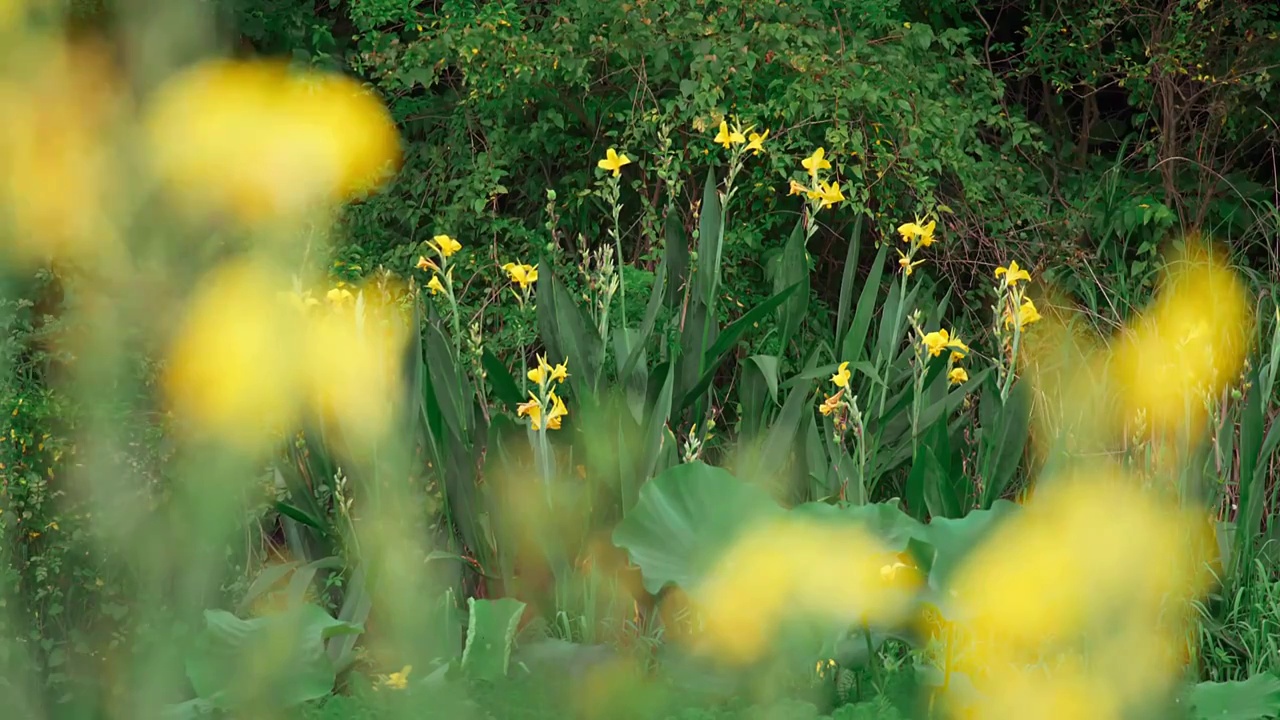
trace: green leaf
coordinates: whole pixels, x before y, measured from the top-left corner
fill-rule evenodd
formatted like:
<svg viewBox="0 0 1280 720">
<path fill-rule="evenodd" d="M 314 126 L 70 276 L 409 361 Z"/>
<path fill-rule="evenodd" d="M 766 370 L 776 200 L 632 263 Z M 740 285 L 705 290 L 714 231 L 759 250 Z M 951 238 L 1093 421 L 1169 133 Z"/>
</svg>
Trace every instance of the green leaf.
<svg viewBox="0 0 1280 720">
<path fill-rule="evenodd" d="M 998 524 L 1021 509 L 1017 504 L 1004 500 L 998 500 L 990 509 L 973 511 L 960 518 L 934 517 L 924 527 L 923 540 L 933 550 L 933 557 L 930 561 L 929 585 L 937 589 L 944 587 L 969 552 L 987 537 Z"/>
<path fill-rule="evenodd" d="M 887 242 L 880 247 L 859 297 L 858 302 L 848 334 L 840 341 L 842 350 L 840 360 L 853 362 L 873 358 L 864 354 L 871 322 L 879 307 L 878 298 L 883 270 L 889 247 Z"/>
<path fill-rule="evenodd" d="M 840 291 L 837 318 L 836 334 L 834 338 L 835 347 L 842 347 L 849 315 L 853 292 L 853 285 L 856 275 L 858 260 L 862 243 L 862 229 L 865 215 L 860 212 L 855 215 L 853 228 L 847 250 Z M 883 262 L 881 258 L 876 267 L 882 266 Z"/>
<path fill-rule="evenodd" d="M 779 516 L 784 512 L 764 490 L 744 482 L 725 470 L 698 462 L 671 467 L 641 488 L 637 504 L 613 532 L 613 543 L 628 552 L 633 563 L 641 569 L 645 589 L 654 594 L 671 583 L 693 593 L 704 576 L 744 529 L 766 518 Z"/>
<path fill-rule="evenodd" d="M 668 209 L 665 225 L 665 246 L 664 262 L 668 273 L 665 296 L 666 304 L 673 310 L 679 307 L 688 283 L 690 270 L 690 252 L 679 212 L 673 207 Z"/>
<path fill-rule="evenodd" d="M 896 500 L 860 505 L 845 505 L 841 506 L 815 502 L 797 506 L 791 512 L 829 522 L 844 522 L 856 524 L 875 534 L 891 551 L 905 551 L 911 539 L 925 539 L 926 533 L 925 526 L 902 510 L 900 503 Z"/>
<path fill-rule="evenodd" d="M 469 613 L 466 641 L 460 667 L 471 679 L 492 682 L 505 677 L 508 671 L 515 638 L 526 604 L 512 598 L 489 600 L 470 597 L 468 601 Z"/>
<path fill-rule="evenodd" d="M 980 451 L 982 455 L 978 465 L 982 468 L 983 488 L 979 507 L 989 508 L 1008 488 L 1017 472 L 1030 434 L 1031 391 L 1029 383 L 1025 379 L 1015 382 L 1005 403 L 1001 404 L 994 383 L 988 383 L 980 406 L 982 419 Z"/>
<path fill-rule="evenodd" d="M 648 305 L 640 327 L 633 337 L 629 331 L 626 335 L 628 348 L 626 358 L 618 357 L 622 362 L 619 378 L 626 381 L 640 362 L 641 358 L 655 327 L 657 317 L 661 309 L 667 277 L 667 264 L 665 258 L 657 270 Z"/>
<path fill-rule="evenodd" d="M 509 410 L 514 408 L 525 400 L 515 379 L 505 365 L 486 346 L 482 353 L 482 364 L 490 385 L 499 401 L 503 403 Z"/>
<path fill-rule="evenodd" d="M 779 272 L 775 276 L 774 291 L 779 292 L 788 287 L 798 286 L 799 290 L 790 297 L 779 309 L 780 347 L 785 352 L 793 335 L 800 328 L 808 309 L 810 282 L 810 274 L 806 254 L 806 237 L 803 218 L 796 224 L 783 250 Z"/>
<path fill-rule="evenodd" d="M 709 170 L 705 181 L 700 211 L 698 263 L 697 278 L 700 298 L 710 308 L 716 308 L 723 243 L 722 207 L 717 189 L 717 182 L 714 170 Z"/>
<path fill-rule="evenodd" d="M 242 620 L 223 610 L 210 610 L 205 612 L 206 626 L 186 659 L 187 675 L 198 695 L 223 709 L 253 708 L 256 712 L 271 708 L 284 709 L 326 696 L 332 691 L 335 678 L 334 669 L 325 651 L 325 641 L 337 635 L 363 632 L 361 626 L 337 620 L 315 605 L 306 604 L 282 613 L 252 620 Z"/>
<path fill-rule="evenodd" d="M 1193 687 L 1188 696 L 1192 720 L 1258 720 L 1280 716 L 1280 677 L 1267 671 L 1253 676 L 1247 680 L 1231 682 L 1201 682 Z"/>
</svg>

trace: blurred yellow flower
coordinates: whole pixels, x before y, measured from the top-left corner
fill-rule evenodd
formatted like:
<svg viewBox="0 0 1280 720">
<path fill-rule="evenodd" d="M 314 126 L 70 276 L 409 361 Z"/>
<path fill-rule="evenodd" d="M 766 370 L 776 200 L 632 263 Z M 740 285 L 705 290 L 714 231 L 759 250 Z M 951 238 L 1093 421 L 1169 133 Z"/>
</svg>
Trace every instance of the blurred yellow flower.
<svg viewBox="0 0 1280 720">
<path fill-rule="evenodd" d="M 8 247 L 0 248 L 22 264 L 45 262 L 54 257 L 66 261 L 99 265 L 102 252 L 117 249 L 109 214 L 114 189 L 110 134 L 120 114 L 115 80 L 109 73 L 106 52 L 94 44 L 69 45 L 32 39 L 30 44 L 14 41 L 14 48 L 5 47 L 22 70 L 0 77 L 0 203 L 11 230 L 0 229 Z"/>
<path fill-rule="evenodd" d="M 851 373 L 848 368 L 850 363 L 846 361 L 839 364 L 837 373 L 831 376 L 831 382 L 838 387 L 847 388 L 851 378 Z"/>
<path fill-rule="evenodd" d="M 439 275 L 433 275 L 427 285 L 427 287 L 433 295 L 446 292 L 444 287 L 440 280 Z"/>
<path fill-rule="evenodd" d="M 447 259 L 457 252 L 461 250 L 462 246 L 460 242 L 445 234 L 435 235 L 427 244 L 438 252 L 442 258 Z"/>
<path fill-rule="evenodd" d="M 967 371 L 961 367 L 955 367 L 950 370 L 948 374 L 948 379 L 951 384 L 962 384 L 968 381 L 969 377 Z"/>
<path fill-rule="evenodd" d="M 375 190 L 398 168 L 402 158 L 399 135 L 383 102 L 350 77 L 307 70 L 294 72 L 282 61 L 211 60 L 170 77 L 155 94 L 146 112 L 146 126 L 155 175 L 187 210 L 230 214 L 250 224 L 293 215 L 316 206 L 343 202 Z"/>
<path fill-rule="evenodd" d="M 742 132 L 738 129 L 730 130 L 727 121 L 722 120 L 719 126 L 719 130 L 714 140 L 715 143 L 721 144 L 727 149 L 734 144 L 740 144 L 746 142 L 746 138 Z"/>
<path fill-rule="evenodd" d="M 412 666 L 406 664 L 399 672 L 391 673 L 383 680 L 382 685 L 389 688 L 397 690 L 402 690 L 407 687 L 408 677 L 412 670 Z"/>
<path fill-rule="evenodd" d="M 621 168 L 631 163 L 630 158 L 624 154 L 618 154 L 614 148 L 609 148 L 606 153 L 606 157 L 597 162 L 597 166 L 601 169 L 611 172 L 614 177 L 620 176 Z"/>
<path fill-rule="evenodd" d="M 1021 306 L 1019 307 L 1016 320 L 1018 329 L 1024 329 L 1029 325 L 1043 319 L 1033 301 L 1029 298 L 1024 298 Z M 1005 327 L 1010 327 L 1014 324 L 1015 320 L 1011 312 L 1006 308 L 1004 321 Z"/>
<path fill-rule="evenodd" d="M 904 274 L 909 277 L 913 273 L 914 268 L 924 263 L 924 260 L 913 261 L 906 255 L 899 251 L 898 250 L 899 258 L 898 263 Z"/>
<path fill-rule="evenodd" d="M 263 450 L 276 440 L 271 433 L 285 430 L 298 417 L 302 386 L 293 349 L 302 330 L 302 317 L 288 311 L 277 299 L 275 288 L 280 286 L 279 279 L 264 267 L 241 261 L 213 270 L 199 285 L 171 347 L 163 383 L 166 395 L 175 413 L 197 433 L 210 435 L 254 454 Z"/>
<path fill-rule="evenodd" d="M 876 538 L 856 527 L 792 520 L 758 525 L 737 541 L 718 561 L 706 579 L 692 594 L 704 612 L 705 631 L 702 638 L 706 650 L 730 662 L 745 663 L 761 658 L 780 625 L 789 618 L 806 616 L 859 624 L 863 622 L 892 624 L 902 619 L 910 604 L 906 602 L 917 587 L 885 582 L 880 569 L 897 559 Z"/>
<path fill-rule="evenodd" d="M 1128 412 L 1144 409 L 1150 422 L 1157 427 L 1183 426 L 1188 418 L 1198 424 L 1204 413 L 1202 397 L 1219 393 L 1238 375 L 1245 362 L 1254 326 L 1248 291 L 1222 257 L 1204 252 L 1194 252 L 1171 258 L 1153 305 L 1117 341 L 1112 361 L 1112 373 Z"/>
<path fill-rule="evenodd" d="M 820 147 L 815 150 L 813 154 L 802 160 L 802 165 L 808 172 L 811 178 L 816 179 L 820 170 L 828 169 L 832 168 L 830 162 L 825 159 L 825 149 Z"/>
<path fill-rule="evenodd" d="M 1000 278 L 1007 275 L 1004 282 L 1010 286 L 1014 286 L 1020 281 L 1031 282 L 1031 277 L 1025 269 L 1020 268 L 1016 261 L 1012 261 L 1008 267 L 998 267 L 995 271 L 995 277 Z"/>
<path fill-rule="evenodd" d="M 343 287 L 334 287 L 326 293 L 326 299 L 330 304 L 339 305 L 354 301 L 354 296 L 349 290 Z"/>
<path fill-rule="evenodd" d="M 562 400 L 553 390 L 549 395 L 552 406 L 547 413 L 547 425 L 548 429 L 560 429 L 562 418 L 568 415 L 567 408 Z"/>
<path fill-rule="evenodd" d="M 952 336 L 945 328 L 940 330 L 924 334 L 921 339 L 921 344 L 932 357 L 938 357 L 946 348 L 961 352 L 968 352 L 969 348 L 958 337 Z"/>
<path fill-rule="evenodd" d="M 433 261 L 421 255 L 420 256 L 415 266 L 417 270 L 438 272 L 440 269 L 438 265 Z"/>
<path fill-rule="evenodd" d="M 538 274 L 537 267 L 532 265 L 513 263 L 506 263 L 502 267 L 511 281 L 519 285 L 522 291 L 527 289 L 538 280 Z"/>
<path fill-rule="evenodd" d="M 796 195 L 806 195 L 810 190 L 792 178 L 790 181 L 788 194 L 793 196 Z"/>
<path fill-rule="evenodd" d="M 770 130 L 766 129 L 761 133 L 753 132 L 749 133 L 749 141 L 745 149 L 753 151 L 754 154 L 758 154 L 763 151 L 763 143 L 768 137 Z"/>
</svg>

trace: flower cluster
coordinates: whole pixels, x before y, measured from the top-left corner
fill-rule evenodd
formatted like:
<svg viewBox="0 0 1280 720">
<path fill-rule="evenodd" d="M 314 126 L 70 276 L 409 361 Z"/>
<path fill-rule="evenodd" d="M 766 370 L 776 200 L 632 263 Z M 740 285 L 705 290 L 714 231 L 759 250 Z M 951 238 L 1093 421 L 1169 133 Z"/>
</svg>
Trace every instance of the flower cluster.
<svg viewBox="0 0 1280 720">
<path fill-rule="evenodd" d="M 562 419 L 569 413 L 562 399 L 557 395 L 555 387 L 563 383 L 568 377 L 567 360 L 559 364 L 553 366 L 541 354 L 538 358 L 538 366 L 528 371 L 527 378 L 538 386 L 538 393 L 530 392 L 530 401 L 519 405 L 516 413 L 522 417 L 529 417 L 532 430 L 541 430 L 544 424 L 547 429 L 560 429 Z"/>
<path fill-rule="evenodd" d="M 948 379 L 951 384 L 961 384 L 968 381 L 969 377 L 966 370 L 957 364 L 967 356 L 970 349 L 958 336 L 945 329 L 940 329 L 929 333 L 920 332 L 920 339 L 919 346 L 921 354 L 926 354 L 930 357 L 938 357 L 945 351 L 951 350 L 948 359 Z"/>
<path fill-rule="evenodd" d="M 916 267 L 922 264 L 925 260 L 915 260 L 917 253 L 923 248 L 929 247 L 934 241 L 934 233 L 937 221 L 930 221 L 926 223 L 922 219 L 900 225 L 897 230 L 903 242 L 908 244 L 908 253 L 898 250 L 899 259 L 898 263 L 905 276 L 910 276 Z"/>
<path fill-rule="evenodd" d="M 831 163 L 825 158 L 825 148 L 819 147 L 808 157 L 801 161 L 802 167 L 806 170 L 808 177 L 808 184 L 803 184 L 794 179 L 790 180 L 789 195 L 806 195 L 816 209 L 824 209 L 829 208 L 846 199 L 842 192 L 838 182 L 830 182 L 822 180 L 821 172 L 832 168 Z"/>
</svg>

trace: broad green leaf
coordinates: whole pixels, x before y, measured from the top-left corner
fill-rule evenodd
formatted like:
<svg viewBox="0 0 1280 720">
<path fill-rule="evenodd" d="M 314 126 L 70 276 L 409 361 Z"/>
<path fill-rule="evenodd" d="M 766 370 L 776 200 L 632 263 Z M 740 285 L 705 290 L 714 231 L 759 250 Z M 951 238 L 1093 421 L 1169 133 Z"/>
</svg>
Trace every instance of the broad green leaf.
<svg viewBox="0 0 1280 720">
<path fill-rule="evenodd" d="M 471 679 L 492 682 L 505 677 L 508 672 L 515 636 L 527 604 L 511 598 L 489 600 L 470 597 L 468 601 L 469 614 L 465 646 L 460 667 Z"/>
<path fill-rule="evenodd" d="M 764 490 L 744 482 L 725 470 L 698 462 L 675 465 L 641 487 L 637 504 L 613 532 L 613 543 L 628 552 L 633 563 L 641 569 L 645 589 L 654 594 L 670 583 L 689 591 L 695 590 L 707 572 L 743 530 L 764 519 L 779 516 L 784 512 Z"/>
<path fill-rule="evenodd" d="M 880 308 L 878 301 L 881 280 L 889 247 L 887 242 L 882 244 L 874 260 L 859 297 L 856 309 L 847 335 L 837 342 L 842 351 L 839 360 L 854 362 L 865 359 L 874 360 L 874 355 L 865 354 L 867 340 L 872 320 Z"/>
<path fill-rule="evenodd" d="M 211 610 L 205 612 L 206 627 L 186 659 L 187 674 L 198 695 L 223 709 L 243 709 L 290 708 L 332 693 L 335 676 L 334 669 L 325 651 L 325 641 L 337 635 L 364 631 L 359 625 L 339 621 L 315 605 L 306 604 L 275 615 L 245 621 L 225 611 Z"/>
<path fill-rule="evenodd" d="M 802 324 L 808 308 L 810 285 L 810 273 L 807 260 L 806 237 L 803 218 L 796 224 L 783 250 L 779 272 L 775 275 L 774 292 L 780 292 L 789 287 L 796 286 L 800 287 L 779 309 L 779 319 L 780 333 L 779 348 L 785 353 L 792 337 Z"/>
<path fill-rule="evenodd" d="M 520 388 L 512 374 L 490 349 L 486 347 L 482 353 L 482 364 L 485 371 L 486 377 L 498 400 L 511 410 L 526 400 L 521 393 Z"/>
<path fill-rule="evenodd" d="M 667 212 L 665 223 L 665 234 L 664 261 L 667 272 L 665 299 L 667 306 L 674 310 L 679 307 L 688 285 L 690 270 L 690 256 L 687 238 L 685 234 L 680 215 L 672 206 Z"/>
<path fill-rule="evenodd" d="M 667 277 L 667 261 L 664 259 L 657 270 L 648 305 L 639 330 L 632 336 L 629 332 L 627 337 L 629 349 L 627 356 L 617 358 L 621 363 L 621 370 L 618 376 L 625 380 L 631 377 L 633 370 L 640 364 L 645 349 L 652 334 L 658 315 L 662 308 L 662 303 Z"/>
<path fill-rule="evenodd" d="M 933 557 L 930 563 L 929 585 L 937 589 L 943 588 L 970 551 L 986 538 L 996 525 L 1021 508 L 1017 504 L 1004 500 L 998 500 L 990 509 L 973 511 L 960 518 L 934 517 L 924 526 L 923 539 L 933 549 Z"/>
<path fill-rule="evenodd" d="M 983 488 L 979 506 L 987 508 L 1004 493 L 1018 471 L 1030 432 L 1031 392 L 1029 383 L 1024 379 L 1014 383 L 1006 400 L 1002 405 L 992 383 L 985 385 L 991 391 L 984 395 L 980 408 L 983 416 L 980 447 L 983 457 L 979 464 L 983 472 Z"/>
<path fill-rule="evenodd" d="M 828 522 L 846 522 L 855 524 L 872 532 L 892 551 L 905 551 L 910 540 L 925 538 L 925 526 L 903 511 L 898 501 L 894 500 L 860 505 L 833 505 L 825 503 L 807 503 L 796 507 L 791 512 L 804 516 L 808 516 Z"/>
<path fill-rule="evenodd" d="M 1196 720 L 1257 720 L 1280 717 L 1280 678 L 1269 671 L 1252 676 L 1248 680 L 1231 682 L 1202 682 L 1192 687 L 1187 699 L 1191 707 L 1191 719 Z"/>
<path fill-rule="evenodd" d="M 859 211 L 855 217 L 851 234 L 848 245 L 840 290 L 836 330 L 834 341 L 835 347 L 842 348 L 851 309 L 850 305 L 853 295 L 853 286 L 857 273 L 858 260 L 862 243 L 862 231 L 865 214 Z"/>
</svg>

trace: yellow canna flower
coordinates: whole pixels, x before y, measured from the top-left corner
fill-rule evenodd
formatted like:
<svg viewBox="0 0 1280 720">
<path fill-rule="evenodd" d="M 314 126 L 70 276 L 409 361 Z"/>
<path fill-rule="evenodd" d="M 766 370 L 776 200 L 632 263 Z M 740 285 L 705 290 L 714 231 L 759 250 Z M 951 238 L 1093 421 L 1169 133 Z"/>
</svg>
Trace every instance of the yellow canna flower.
<svg viewBox="0 0 1280 720">
<path fill-rule="evenodd" d="M 427 244 L 434 249 L 444 258 L 448 258 L 460 250 L 462 246 L 459 242 L 446 234 L 436 235 Z"/>
<path fill-rule="evenodd" d="M 925 260 L 911 261 L 909 257 L 898 250 L 899 258 L 898 263 L 905 275 L 909 277 L 913 273 L 914 268 L 924 263 Z"/>
<path fill-rule="evenodd" d="M 427 287 L 433 295 L 447 292 L 440 280 L 439 275 L 433 275 L 430 281 L 428 282 Z"/>
<path fill-rule="evenodd" d="M 731 131 L 728 125 L 727 121 L 722 120 L 719 126 L 719 130 L 714 140 L 715 143 L 721 144 L 727 149 L 732 145 L 746 142 L 746 138 L 740 130 L 735 129 Z"/>
<path fill-rule="evenodd" d="M 517 410 L 517 415 L 522 417 L 526 416 L 530 418 L 532 429 L 536 430 L 540 429 L 542 409 L 541 403 L 536 396 L 531 393 L 529 401 L 518 405 Z M 530 375 L 534 372 L 530 370 Z"/>
<path fill-rule="evenodd" d="M 282 431 L 294 422 L 300 411 L 302 386 L 294 351 L 302 330 L 302 318 L 277 302 L 274 288 L 282 284 L 266 268 L 247 262 L 236 262 L 214 270 L 200 283 L 169 350 L 162 388 L 175 414 L 200 435 L 227 442 L 250 454 L 259 454 L 275 442 L 271 431 Z"/>
<path fill-rule="evenodd" d="M 567 363 L 567 359 L 566 361 L 555 366 L 550 373 L 548 380 L 562 383 L 568 378 Z"/>
<path fill-rule="evenodd" d="M 412 666 L 406 665 L 401 671 L 389 674 L 383 681 L 382 685 L 391 689 L 402 690 L 407 686 L 408 676 L 412 670 Z"/>
<path fill-rule="evenodd" d="M 846 389 L 842 387 L 833 394 L 824 399 L 819 408 L 820 413 L 824 416 L 828 416 L 840 409 L 842 397 Z"/>
<path fill-rule="evenodd" d="M 598 161 L 597 166 L 601 169 L 612 172 L 614 177 L 620 176 L 620 172 L 622 167 L 632 162 L 625 154 L 618 154 L 614 148 L 609 148 L 604 159 Z"/>
<path fill-rule="evenodd" d="M 1040 314 L 1030 298 L 1024 298 L 1022 305 L 1019 307 L 1016 320 L 1019 331 L 1026 328 L 1025 327 L 1042 319 Z M 1015 320 L 1010 311 L 1006 309 L 1004 322 L 1006 328 L 1010 327 L 1014 324 Z"/>
<path fill-rule="evenodd" d="M 929 223 L 922 225 L 917 222 L 910 222 L 900 225 L 897 229 L 902 238 L 903 242 L 909 243 L 918 239 L 920 245 L 924 247 L 929 247 L 932 243 L 934 239 L 934 231 L 937 223 L 931 220 Z"/>
<path fill-rule="evenodd" d="M 838 387 L 847 388 L 851 378 L 851 373 L 848 368 L 850 362 L 846 361 L 840 363 L 838 369 L 837 373 L 831 376 L 831 382 Z"/>
<path fill-rule="evenodd" d="M 108 212 L 112 202 L 110 134 L 119 115 L 118 85 L 106 70 L 106 56 L 98 47 L 85 44 L 71 45 L 37 42 L 25 49 L 14 39 L 16 57 L 9 57 L 24 69 L 0 79 L 0 208 L 4 209 L 0 230 L 5 246 L 0 248 L 21 263 L 42 263 L 52 259 L 97 265 L 99 252 L 116 249 Z M 0 0 L 1 7 L 13 0 Z"/>
<path fill-rule="evenodd" d="M 808 172 L 811 177 L 816 179 L 820 170 L 832 168 L 830 162 L 825 159 L 825 149 L 819 146 L 811 156 L 802 160 L 802 165 Z"/>
<path fill-rule="evenodd" d="M 354 300 L 353 294 L 345 288 L 336 287 L 326 292 L 326 300 L 333 305 L 341 305 Z"/>
<path fill-rule="evenodd" d="M 538 280 L 538 275 L 537 266 L 514 263 L 506 263 L 502 267 L 512 282 L 518 284 L 521 290 L 525 290 Z"/>
<path fill-rule="evenodd" d="M 763 143 L 768 137 L 770 130 L 766 129 L 761 133 L 751 132 L 749 135 L 749 141 L 745 149 L 750 150 L 757 155 L 763 151 Z"/>
<path fill-rule="evenodd" d="M 806 195 L 810 190 L 795 180 L 791 178 L 789 188 L 789 195 Z"/>
<path fill-rule="evenodd" d="M 561 422 L 563 417 L 567 416 L 568 412 L 563 400 L 553 391 L 548 395 L 552 405 L 547 414 L 547 425 L 548 429 L 561 429 Z"/>
<path fill-rule="evenodd" d="M 553 375 L 554 369 L 543 355 L 537 355 L 538 367 L 531 369 L 527 372 L 527 376 L 530 381 L 541 385 L 545 382 L 549 382 Z"/>
<path fill-rule="evenodd" d="M 968 352 L 969 348 L 958 337 L 952 336 L 945 328 L 922 335 L 921 344 L 929 353 L 933 357 L 937 357 L 946 349 L 962 352 Z"/>
<path fill-rule="evenodd" d="M 809 196 L 813 199 L 820 201 L 822 208 L 828 208 L 837 203 L 846 199 L 837 183 L 820 182 L 817 190 L 809 192 Z"/>
<path fill-rule="evenodd" d="M 969 377 L 966 370 L 961 367 L 955 367 L 950 370 L 948 377 L 950 384 L 962 384 L 968 381 Z"/>
<path fill-rule="evenodd" d="M 995 277 L 1000 278 L 1007 275 L 1005 282 L 1010 286 L 1014 286 L 1020 281 L 1031 282 L 1031 277 L 1028 272 L 1020 267 L 1016 261 L 1012 261 L 1008 267 L 998 267 L 995 271 Z"/>
<path fill-rule="evenodd" d="M 433 261 L 425 257 L 420 255 L 419 259 L 415 266 L 418 270 L 438 272 L 440 269 L 438 265 Z"/>
<path fill-rule="evenodd" d="M 318 203 L 343 202 L 373 191 L 398 169 L 402 158 L 399 135 L 384 103 L 350 77 L 313 71 L 293 72 L 286 63 L 270 61 L 213 60 L 168 78 L 155 95 L 146 113 L 146 129 L 155 175 L 187 210 L 230 214 L 251 223 L 295 214 Z"/>
</svg>

